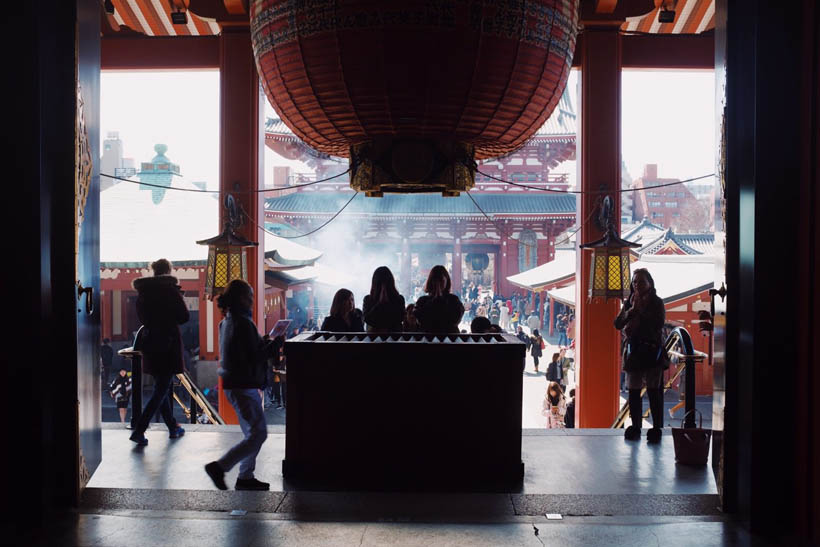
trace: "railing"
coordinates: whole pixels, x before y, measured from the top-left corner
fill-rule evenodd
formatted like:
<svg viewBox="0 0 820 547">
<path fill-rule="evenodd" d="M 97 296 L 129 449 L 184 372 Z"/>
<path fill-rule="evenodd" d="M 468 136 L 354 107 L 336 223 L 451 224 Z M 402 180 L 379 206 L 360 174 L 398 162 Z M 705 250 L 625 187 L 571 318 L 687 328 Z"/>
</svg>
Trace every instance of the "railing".
<svg viewBox="0 0 820 547">
<path fill-rule="evenodd" d="M 702 352 L 694 350 L 688 331 L 682 327 L 675 327 L 666 339 L 664 346 L 669 355 L 676 357 L 684 362 L 684 366 L 679 366 L 676 372 L 664 385 L 663 392 L 668 391 L 683 372 L 685 389 L 685 409 L 686 415 L 684 427 L 695 427 L 695 413 L 690 411 L 695 409 L 696 395 L 696 372 L 695 363 L 703 361 L 709 356 Z M 611 428 L 622 428 L 629 416 L 629 403 L 627 399 L 617 415 Z M 678 344 L 682 347 L 684 353 L 673 351 Z M 641 400 L 647 391 L 645 385 L 641 390 Z M 651 410 L 647 409 L 643 414 L 643 418 L 647 418 Z"/>
<path fill-rule="evenodd" d="M 224 425 L 225 422 L 192 380 L 187 371 L 177 375 L 177 379 L 189 395 L 189 406 L 185 405 L 177 393 L 172 391 L 173 397 L 181 407 L 186 416 L 192 424 L 196 424 L 200 409 L 207 416 L 211 423 Z M 121 356 L 130 359 L 132 363 L 132 388 L 131 392 L 132 416 L 130 427 L 134 429 L 141 416 L 143 407 L 142 396 L 142 365 L 141 336 L 143 328 L 141 325 L 135 336 L 133 347 L 124 348 L 117 353 Z"/>
</svg>

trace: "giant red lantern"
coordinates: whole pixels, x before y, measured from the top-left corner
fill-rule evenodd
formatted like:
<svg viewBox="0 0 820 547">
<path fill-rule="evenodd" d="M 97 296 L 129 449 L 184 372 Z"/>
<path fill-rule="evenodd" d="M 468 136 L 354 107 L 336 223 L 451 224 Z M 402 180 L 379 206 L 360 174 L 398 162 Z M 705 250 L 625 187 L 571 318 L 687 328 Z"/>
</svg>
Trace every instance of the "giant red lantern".
<svg viewBox="0 0 820 547">
<path fill-rule="evenodd" d="M 309 145 L 324 153 L 351 158 L 351 186 L 373 196 L 388 192 L 441 191 L 448 196 L 473 187 L 476 159 L 495 157 L 518 149 L 546 120 L 559 101 L 569 73 L 576 40 L 578 0 L 314 0 L 306 3 L 287 0 L 254 0 L 251 5 L 252 40 L 258 71 L 269 99 L 287 125 Z"/>
</svg>

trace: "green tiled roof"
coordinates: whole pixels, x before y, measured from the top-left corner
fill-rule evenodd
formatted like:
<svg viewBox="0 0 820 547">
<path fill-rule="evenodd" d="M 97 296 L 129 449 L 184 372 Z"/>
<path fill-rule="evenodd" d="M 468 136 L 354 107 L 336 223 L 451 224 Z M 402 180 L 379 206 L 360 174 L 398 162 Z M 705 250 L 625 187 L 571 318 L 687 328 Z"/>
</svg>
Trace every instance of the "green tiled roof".
<svg viewBox="0 0 820 547">
<path fill-rule="evenodd" d="M 472 215 L 481 214 L 469 197 L 464 194 L 458 197 L 443 197 L 437 194 L 388 194 L 380 198 L 370 198 L 362 194 L 355 198 L 345 210 L 347 214 L 419 214 Z M 536 194 L 528 192 L 519 194 L 471 194 L 482 209 L 489 214 L 574 214 L 576 207 L 575 195 L 543 193 Z M 267 198 L 265 204 L 266 211 L 275 212 L 331 214 L 336 213 L 353 195 L 349 192 L 298 192 L 283 197 Z"/>
</svg>

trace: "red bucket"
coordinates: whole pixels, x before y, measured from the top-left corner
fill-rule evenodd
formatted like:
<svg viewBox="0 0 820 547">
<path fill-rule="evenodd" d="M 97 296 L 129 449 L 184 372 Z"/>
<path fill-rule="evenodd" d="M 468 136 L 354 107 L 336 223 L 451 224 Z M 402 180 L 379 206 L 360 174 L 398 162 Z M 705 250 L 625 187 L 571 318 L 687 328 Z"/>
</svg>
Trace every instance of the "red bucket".
<svg viewBox="0 0 820 547">
<path fill-rule="evenodd" d="M 675 456 L 676 462 L 688 465 L 706 465 L 708 459 L 712 430 L 702 428 L 702 413 L 695 408 L 685 414 L 681 424 L 682 428 L 672 428 L 672 433 L 674 444 Z M 697 412 L 700 416 L 699 428 L 684 428 L 683 423 L 690 412 Z"/>
</svg>

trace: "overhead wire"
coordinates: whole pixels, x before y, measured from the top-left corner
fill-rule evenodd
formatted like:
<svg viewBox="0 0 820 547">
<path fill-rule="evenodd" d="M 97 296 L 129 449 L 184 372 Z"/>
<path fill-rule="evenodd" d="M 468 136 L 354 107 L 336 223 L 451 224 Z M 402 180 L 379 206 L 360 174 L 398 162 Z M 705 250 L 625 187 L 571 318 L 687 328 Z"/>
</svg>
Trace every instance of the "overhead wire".
<svg viewBox="0 0 820 547">
<path fill-rule="evenodd" d="M 218 194 L 222 192 L 221 190 L 210 190 L 187 188 L 181 188 L 132 180 L 127 178 L 101 173 L 99 176 L 148 187 L 187 192 L 202 193 Z M 288 190 L 309 186 L 335 179 L 349 173 L 352 169 L 348 168 L 347 170 L 333 176 L 306 183 L 277 188 L 269 188 L 253 190 L 239 190 L 227 193 L 245 194 L 264 193 Z"/>
<path fill-rule="evenodd" d="M 312 235 L 325 227 L 338 217 L 347 207 L 360 192 L 356 191 L 352 197 L 329 219 L 324 223 L 315 229 L 309 232 L 293 236 L 288 236 L 277 234 L 266 229 L 266 228 L 255 221 L 243 210 L 241 212 L 253 224 L 266 233 L 273 236 L 285 239 L 296 239 Z"/>
<path fill-rule="evenodd" d="M 683 180 L 667 183 L 639 188 L 635 188 L 611 190 L 564 190 L 544 188 L 505 180 L 476 169 L 476 173 L 497 181 L 514 186 L 525 188 L 538 191 L 561 194 L 573 194 L 578 195 L 623 193 L 637 191 L 642 191 L 679 185 L 715 176 L 713 173 Z"/>
</svg>

